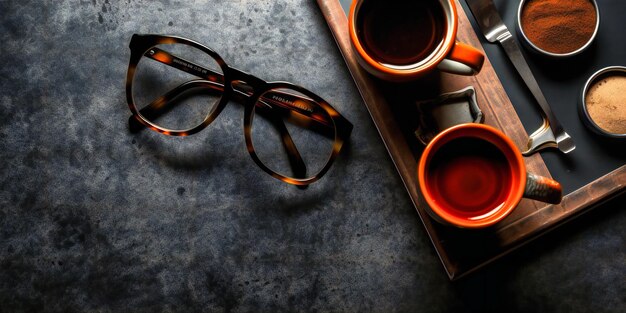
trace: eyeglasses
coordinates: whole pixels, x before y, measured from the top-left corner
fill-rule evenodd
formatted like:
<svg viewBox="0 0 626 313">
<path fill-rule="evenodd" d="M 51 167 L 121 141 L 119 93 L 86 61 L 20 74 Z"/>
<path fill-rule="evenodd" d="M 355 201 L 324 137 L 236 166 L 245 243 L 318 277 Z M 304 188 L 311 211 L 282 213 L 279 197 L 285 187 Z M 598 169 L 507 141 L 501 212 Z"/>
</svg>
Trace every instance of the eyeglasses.
<svg viewBox="0 0 626 313">
<path fill-rule="evenodd" d="M 288 183 L 303 186 L 318 180 L 327 172 L 353 128 L 352 124 L 323 99 L 305 88 L 286 82 L 268 82 L 227 65 L 217 53 L 202 44 L 180 37 L 156 35 L 140 35 L 134 34 L 130 43 L 131 54 L 126 83 L 126 94 L 130 110 L 136 120 L 154 131 L 170 136 L 187 136 L 198 132 L 213 122 L 231 99 L 244 106 L 244 135 L 248 152 L 257 165 L 274 177 Z"/>
</svg>

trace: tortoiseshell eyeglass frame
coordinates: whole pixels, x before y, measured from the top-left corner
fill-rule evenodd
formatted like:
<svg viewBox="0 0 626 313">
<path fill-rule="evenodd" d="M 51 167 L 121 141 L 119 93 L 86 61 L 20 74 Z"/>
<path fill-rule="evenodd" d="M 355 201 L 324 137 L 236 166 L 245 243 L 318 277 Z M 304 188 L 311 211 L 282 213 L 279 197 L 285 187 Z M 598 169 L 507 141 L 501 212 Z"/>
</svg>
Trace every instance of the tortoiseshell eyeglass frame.
<svg viewBox="0 0 626 313">
<path fill-rule="evenodd" d="M 230 66 L 213 50 L 195 41 L 181 37 L 149 34 L 133 34 L 129 45 L 131 53 L 126 82 L 126 94 L 129 107 L 135 120 L 154 131 L 170 136 L 186 136 L 199 132 L 210 124 L 232 99 L 244 106 L 244 133 L 247 150 L 256 164 L 270 175 L 289 184 L 305 186 L 318 180 L 326 173 L 339 153 L 344 142 L 349 138 L 353 125 L 321 97 L 300 86 L 285 82 L 268 82 Z M 132 83 L 138 63 L 144 56 L 193 75 L 199 78 L 183 83 L 159 97 L 142 109 L 138 109 L 133 100 Z M 163 128 L 149 121 L 146 116 L 159 116 L 160 110 L 170 105 L 175 105 L 174 99 L 186 92 L 198 88 L 222 93 L 221 98 L 201 124 L 190 129 L 178 130 Z M 255 112 L 269 119 L 280 135 L 295 177 L 285 176 L 270 169 L 257 156 L 252 142 L 251 129 Z M 334 136 L 333 148 L 327 162 L 319 172 L 311 176 L 307 176 L 306 167 L 283 121 L 283 116 L 290 122 L 301 125 L 328 137 Z M 201 67 L 192 61 L 180 58 L 157 47 L 157 45 L 181 44 L 190 46 L 206 53 L 219 65 L 221 73 Z M 283 92 L 284 89 L 292 90 L 300 94 Z"/>
</svg>

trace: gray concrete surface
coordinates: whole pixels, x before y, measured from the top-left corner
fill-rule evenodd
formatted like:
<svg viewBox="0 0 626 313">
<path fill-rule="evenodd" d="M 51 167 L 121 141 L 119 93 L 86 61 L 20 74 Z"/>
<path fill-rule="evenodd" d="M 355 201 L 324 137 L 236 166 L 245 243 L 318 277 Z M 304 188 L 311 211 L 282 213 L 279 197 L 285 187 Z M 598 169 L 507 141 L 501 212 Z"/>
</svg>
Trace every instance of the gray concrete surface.
<svg viewBox="0 0 626 313">
<path fill-rule="evenodd" d="M 0 1 L 0 308 L 0 312 L 368 312 L 624 312 L 626 306 L 625 227 L 624 196 L 459 282 L 449 282 L 349 75 L 331 35 L 314 1 L 123 1 Z M 175 34 L 191 38 L 216 49 L 229 64 L 268 80 L 285 80 L 303 85 L 324 97 L 356 125 L 349 146 L 322 180 L 304 191 L 282 183 L 259 170 L 245 151 L 241 110 L 231 105 L 209 128 L 194 136 L 173 139 L 147 130 L 133 135 L 126 126 L 129 113 L 123 92 L 129 54 L 128 41 L 133 33 Z"/>
</svg>

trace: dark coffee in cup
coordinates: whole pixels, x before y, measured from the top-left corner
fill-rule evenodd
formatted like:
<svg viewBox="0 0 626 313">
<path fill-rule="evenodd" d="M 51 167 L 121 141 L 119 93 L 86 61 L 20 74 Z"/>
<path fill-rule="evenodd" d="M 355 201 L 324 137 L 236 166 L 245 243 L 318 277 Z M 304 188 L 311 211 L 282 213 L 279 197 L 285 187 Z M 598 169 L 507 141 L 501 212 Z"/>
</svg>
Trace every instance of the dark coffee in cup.
<svg viewBox="0 0 626 313">
<path fill-rule="evenodd" d="M 479 50 L 456 40 L 458 24 L 457 8 L 454 0 L 353 0 L 348 18 L 348 28 L 351 44 L 358 62 L 366 71 L 381 79 L 396 82 L 404 82 L 417 79 L 435 70 L 462 75 L 476 75 L 480 70 L 484 60 L 484 54 Z"/>
<path fill-rule="evenodd" d="M 447 31 L 446 16 L 440 3 L 435 1 L 367 1 L 361 5 L 356 22 L 357 34 L 360 38 L 366 51 L 381 63 L 392 65 L 409 65 L 417 63 L 425 59 L 441 45 Z"/>
<path fill-rule="evenodd" d="M 488 141 L 472 137 L 460 137 L 453 140 L 436 151 L 427 170 L 427 183 L 432 186 L 433 196 L 443 209 L 453 214 L 470 218 L 483 217 L 496 212 L 507 200 L 511 191 L 513 171 L 506 157 L 498 147 Z"/>
</svg>

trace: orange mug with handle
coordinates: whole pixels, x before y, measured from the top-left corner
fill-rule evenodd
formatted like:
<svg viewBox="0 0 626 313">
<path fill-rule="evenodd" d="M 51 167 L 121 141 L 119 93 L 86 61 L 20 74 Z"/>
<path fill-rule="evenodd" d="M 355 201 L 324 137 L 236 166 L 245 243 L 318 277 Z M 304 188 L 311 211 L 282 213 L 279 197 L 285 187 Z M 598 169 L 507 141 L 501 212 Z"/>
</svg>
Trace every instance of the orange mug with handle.
<svg viewBox="0 0 626 313">
<path fill-rule="evenodd" d="M 453 0 L 388 1 L 374 0 L 353 0 L 349 15 L 349 30 L 351 43 L 356 53 L 359 64 L 370 73 L 382 79 L 392 81 L 410 81 L 436 69 L 446 72 L 462 75 L 474 75 L 479 72 L 484 61 L 484 55 L 478 49 L 457 41 L 456 36 L 458 24 L 457 8 Z"/>
<path fill-rule="evenodd" d="M 560 184 L 552 179 L 528 173 L 522 155 L 511 139 L 494 127 L 482 124 L 467 123 L 454 126 L 440 133 L 427 145 L 420 159 L 417 172 L 420 193 L 427 205 L 425 209 L 434 219 L 444 224 L 465 228 L 484 228 L 495 224 L 507 217 L 515 208 L 523 197 L 554 204 L 560 203 L 562 196 L 562 189 Z"/>
</svg>

